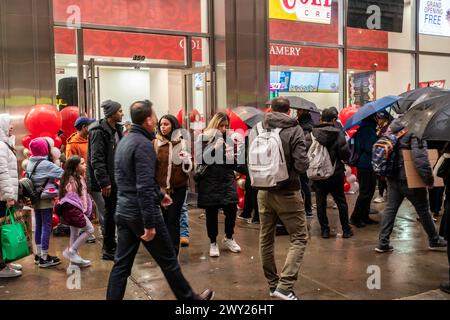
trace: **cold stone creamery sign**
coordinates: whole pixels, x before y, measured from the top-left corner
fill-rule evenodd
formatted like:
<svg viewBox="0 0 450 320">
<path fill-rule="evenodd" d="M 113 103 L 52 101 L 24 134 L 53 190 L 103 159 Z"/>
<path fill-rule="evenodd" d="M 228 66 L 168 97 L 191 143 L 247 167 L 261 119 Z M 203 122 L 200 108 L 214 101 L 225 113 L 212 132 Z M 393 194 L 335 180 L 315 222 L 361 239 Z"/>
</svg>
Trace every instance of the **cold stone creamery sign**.
<svg viewBox="0 0 450 320">
<path fill-rule="evenodd" d="M 331 23 L 331 10 L 332 0 L 269 0 L 270 18 L 275 19 L 298 21 L 314 23 L 329 24 Z"/>
<path fill-rule="evenodd" d="M 275 45 L 271 45 L 270 48 L 270 55 L 274 55 L 291 56 L 300 56 L 301 48 L 291 46 Z"/>
</svg>

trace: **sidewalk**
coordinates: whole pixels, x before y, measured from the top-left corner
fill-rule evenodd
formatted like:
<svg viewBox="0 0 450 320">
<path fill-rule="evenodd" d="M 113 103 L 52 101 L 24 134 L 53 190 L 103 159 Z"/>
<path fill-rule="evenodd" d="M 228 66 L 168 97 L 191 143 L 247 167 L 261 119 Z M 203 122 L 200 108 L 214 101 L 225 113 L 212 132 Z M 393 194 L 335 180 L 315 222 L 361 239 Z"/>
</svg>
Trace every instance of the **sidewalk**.
<svg viewBox="0 0 450 320">
<path fill-rule="evenodd" d="M 392 244 L 395 248 L 394 253 L 381 255 L 374 252 L 378 237 L 378 226 L 373 226 L 362 229 L 354 229 L 355 237 L 346 241 L 339 236 L 327 240 L 320 238 L 320 228 L 316 218 L 310 220 L 310 230 L 311 236 L 295 291 L 303 299 L 309 300 L 382 299 L 445 299 L 450 300 L 450 296 L 436 290 L 442 281 L 448 279 L 448 265 L 445 253 L 427 251 L 428 244 L 425 234 L 410 207 L 406 201 L 400 212 L 392 237 Z M 213 259 L 209 257 L 209 243 L 206 233 L 206 221 L 200 217 L 202 210 L 195 209 L 190 211 L 191 237 L 191 247 L 181 249 L 180 260 L 185 275 L 196 291 L 200 291 L 208 287 L 216 290 L 216 299 L 231 300 L 265 300 L 270 299 L 260 263 L 258 246 L 259 226 L 248 224 L 238 219 L 235 238 L 243 249 L 242 254 L 235 254 L 222 250 L 219 258 Z M 100 260 L 101 247 L 99 242 L 82 247 L 81 252 L 82 256 L 93 261 L 93 267 L 81 271 L 81 290 L 69 290 L 66 286 L 67 277 L 66 270 L 68 264 L 61 254 L 68 242 L 68 238 L 52 238 L 50 252 L 59 256 L 64 262 L 55 269 L 40 269 L 35 266 L 32 256 L 23 260 L 24 274 L 21 278 L 13 280 L 0 280 L 0 300 L 37 299 L 60 299 L 101 300 L 105 298 L 107 282 L 113 263 Z M 135 266 L 128 284 L 126 299 L 174 299 L 160 270 L 147 253 L 141 249 L 135 261 Z M 367 281 L 370 275 L 367 271 L 368 267 L 376 265 L 381 268 L 381 290 L 368 290 Z M 288 236 L 276 237 L 276 258 L 280 269 L 288 247 L 289 240 Z M 341 233 L 337 211 L 329 208 L 330 224 L 336 230 Z M 220 240 L 223 235 L 223 216 L 220 221 Z M 353 207 L 354 198 L 349 197 L 349 207 Z M 374 219 L 379 220 L 381 215 L 373 215 Z M 374 205 L 375 208 L 382 209 L 381 205 Z"/>
</svg>

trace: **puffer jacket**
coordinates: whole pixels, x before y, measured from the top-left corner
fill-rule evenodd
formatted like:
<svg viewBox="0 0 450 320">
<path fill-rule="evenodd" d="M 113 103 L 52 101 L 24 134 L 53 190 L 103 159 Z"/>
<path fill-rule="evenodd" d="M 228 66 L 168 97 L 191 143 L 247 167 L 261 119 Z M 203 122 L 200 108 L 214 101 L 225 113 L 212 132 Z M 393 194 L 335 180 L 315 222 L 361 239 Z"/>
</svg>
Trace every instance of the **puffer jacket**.
<svg viewBox="0 0 450 320">
<path fill-rule="evenodd" d="M 92 201 L 89 197 L 88 206 L 86 212 L 84 212 L 82 202 L 80 197 L 77 193 L 73 192 L 69 192 L 59 201 L 57 210 L 62 212 L 62 217 L 65 224 L 78 228 L 85 228 L 86 224 L 85 216 L 90 217 L 92 213 Z"/>
<path fill-rule="evenodd" d="M 205 159 L 205 155 L 215 156 L 217 152 L 222 152 L 223 156 L 223 160 L 222 164 L 209 164 L 203 177 L 198 182 L 198 207 L 203 208 L 214 206 L 222 207 L 228 205 L 238 205 L 238 196 L 235 181 L 235 171 L 237 167 L 235 163 L 231 164 L 227 164 L 226 160 L 225 143 L 223 146 L 223 151 L 219 149 L 214 149 L 217 139 L 222 138 L 228 143 L 226 136 L 218 135 L 214 137 L 210 137 L 204 134 L 199 136 L 196 142 L 196 164 L 206 164 Z M 229 146 L 233 148 L 235 146 Z"/>
<path fill-rule="evenodd" d="M 345 166 L 343 162 L 347 161 L 350 156 L 350 151 L 344 135 L 342 131 L 334 127 L 334 125 L 328 124 L 321 124 L 314 128 L 312 133 L 315 139 L 322 145 L 326 147 L 330 155 L 331 161 L 336 164 L 335 171 L 334 175 L 341 174 L 345 172 Z"/>
<path fill-rule="evenodd" d="M 36 190 L 42 189 L 47 179 L 49 179 L 48 185 L 52 185 L 56 186 L 56 180 L 61 179 L 64 173 L 64 170 L 48 160 L 48 157 L 36 156 L 30 158 L 27 167 L 26 171 L 29 176 L 32 172 L 36 164 L 40 160 L 42 160 L 37 167 L 31 179 Z M 41 199 L 38 203 L 34 205 L 34 209 L 45 209 L 53 207 L 53 199 Z"/>
<path fill-rule="evenodd" d="M 421 141 L 411 132 L 409 132 L 399 139 L 396 148 L 395 172 L 394 179 L 405 181 L 407 180 L 404 163 L 404 160 L 402 150 L 411 150 L 414 163 L 417 170 L 426 185 L 433 185 L 434 183 L 433 171 L 429 159 L 426 141 Z M 389 126 L 393 134 L 397 134 L 404 129 L 404 126 L 398 118 Z"/>
<path fill-rule="evenodd" d="M 112 186 L 112 190 L 117 190 L 114 175 L 114 170 L 115 152 L 117 145 L 115 135 L 117 133 L 120 141 L 123 136 L 123 127 L 119 124 L 113 129 L 104 118 L 89 130 L 88 157 L 88 175 L 87 173 L 89 190 L 95 192 L 100 192 L 103 187 Z"/>
<path fill-rule="evenodd" d="M 186 187 L 189 177 L 187 173 L 185 173 L 192 169 L 192 165 L 185 164 L 179 156 L 180 152 L 186 152 L 186 141 L 180 138 L 176 138 L 171 142 L 161 135 L 157 135 L 157 137 L 154 141 L 154 146 L 157 157 L 157 161 L 156 178 L 161 188 L 167 193 L 179 188 Z"/>
<path fill-rule="evenodd" d="M 286 114 L 277 112 L 273 112 L 265 115 L 263 126 L 266 129 L 274 129 L 281 128 L 280 136 L 287 165 L 289 174 L 289 179 L 286 181 L 279 184 L 273 191 L 278 190 L 282 192 L 287 191 L 297 191 L 301 189 L 299 176 L 306 173 L 309 166 L 309 161 L 307 155 L 305 138 L 303 130 L 299 125 L 297 120 L 292 118 Z"/>
<path fill-rule="evenodd" d="M 76 155 L 82 157 L 85 161 L 87 164 L 88 152 L 88 138 L 84 138 L 77 132 L 71 135 L 67 140 L 66 150 L 65 155 L 66 153 L 66 159 L 68 159 L 72 156 Z"/>
<path fill-rule="evenodd" d="M 18 200 L 18 170 L 17 159 L 14 152 L 12 147 L 9 143 L 9 138 L 6 136 L 9 130 L 10 122 L 10 118 L 8 114 L 0 115 L 0 201 L 6 201 L 9 199 Z"/>
</svg>

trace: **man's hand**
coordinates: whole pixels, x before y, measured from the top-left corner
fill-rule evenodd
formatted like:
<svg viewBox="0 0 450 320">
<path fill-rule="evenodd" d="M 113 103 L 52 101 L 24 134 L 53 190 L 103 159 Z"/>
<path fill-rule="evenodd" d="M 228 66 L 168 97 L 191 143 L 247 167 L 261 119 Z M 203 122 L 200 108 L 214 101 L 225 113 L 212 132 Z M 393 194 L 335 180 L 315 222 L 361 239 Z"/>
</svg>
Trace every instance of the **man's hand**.
<svg viewBox="0 0 450 320">
<path fill-rule="evenodd" d="M 107 186 L 103 188 L 102 189 L 101 191 L 103 196 L 107 198 L 109 198 L 111 196 L 111 192 L 112 188 L 110 184 L 109 186 Z"/>
<path fill-rule="evenodd" d="M 8 199 L 6 204 L 7 208 L 10 208 L 14 206 L 15 202 L 16 201 L 12 199 Z"/>
<path fill-rule="evenodd" d="M 145 232 L 143 236 L 141 236 L 141 239 L 146 242 L 148 242 L 152 241 L 155 237 L 156 233 L 156 229 L 154 228 L 150 228 L 152 229 L 145 229 Z"/>
<path fill-rule="evenodd" d="M 171 197 L 167 194 L 166 194 L 161 202 L 161 205 L 165 208 L 170 207 L 168 206 L 172 205 L 173 201 Z"/>
</svg>

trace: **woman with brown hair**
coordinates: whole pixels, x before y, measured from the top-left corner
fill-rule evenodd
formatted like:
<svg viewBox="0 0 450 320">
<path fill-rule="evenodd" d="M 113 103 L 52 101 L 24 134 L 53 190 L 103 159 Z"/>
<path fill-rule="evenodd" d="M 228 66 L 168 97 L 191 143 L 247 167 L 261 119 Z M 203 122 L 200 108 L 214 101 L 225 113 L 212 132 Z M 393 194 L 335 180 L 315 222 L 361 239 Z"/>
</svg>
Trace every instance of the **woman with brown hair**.
<svg viewBox="0 0 450 320">
<path fill-rule="evenodd" d="M 218 234 L 218 217 L 219 209 L 223 209 L 225 216 L 225 232 L 226 236 L 223 241 L 223 246 L 232 252 L 238 253 L 242 250 L 233 238 L 237 210 L 238 198 L 235 182 L 235 165 L 234 144 L 227 134 L 230 122 L 229 118 L 225 113 L 219 112 L 212 119 L 202 135 L 199 136 L 196 146 L 196 156 L 197 168 L 196 178 L 198 185 L 198 206 L 206 210 L 207 229 L 211 244 L 210 247 L 210 257 L 219 257 L 220 254 L 216 239 Z"/>
</svg>

